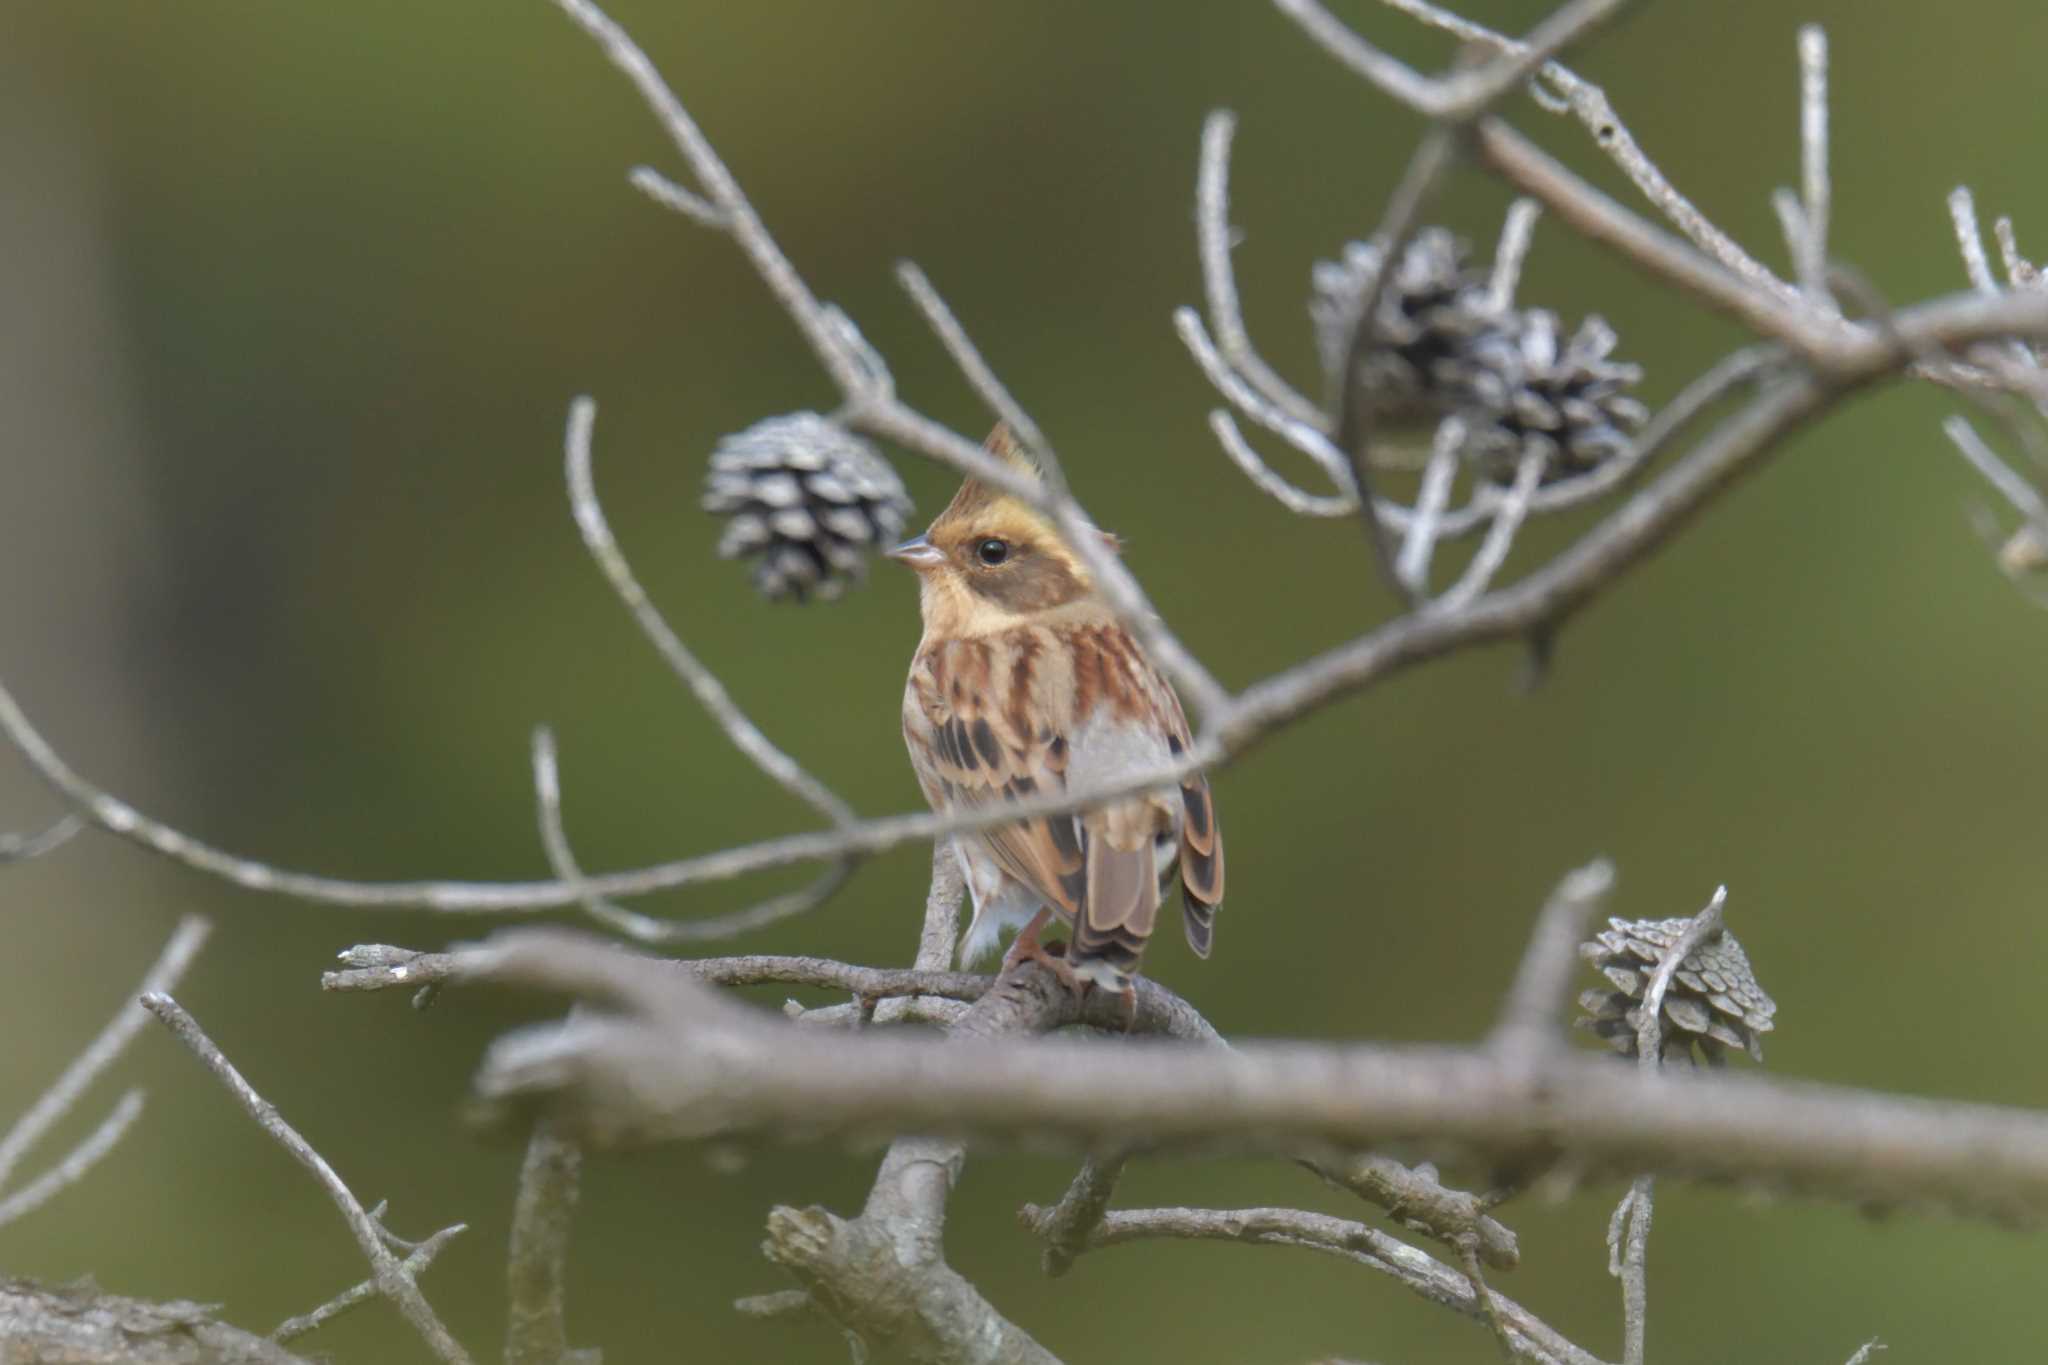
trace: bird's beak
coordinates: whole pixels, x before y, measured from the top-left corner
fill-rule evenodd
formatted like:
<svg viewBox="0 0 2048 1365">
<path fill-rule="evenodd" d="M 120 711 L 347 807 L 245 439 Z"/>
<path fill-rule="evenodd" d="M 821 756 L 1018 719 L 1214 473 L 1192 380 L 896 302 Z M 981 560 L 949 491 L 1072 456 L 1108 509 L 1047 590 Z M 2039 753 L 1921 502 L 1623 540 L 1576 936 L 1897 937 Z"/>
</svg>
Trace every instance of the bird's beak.
<svg viewBox="0 0 2048 1365">
<path fill-rule="evenodd" d="M 944 557 L 941 551 L 923 535 L 904 542 L 884 552 L 886 557 L 894 559 L 917 571 L 923 571 L 934 567 L 941 563 Z"/>
</svg>

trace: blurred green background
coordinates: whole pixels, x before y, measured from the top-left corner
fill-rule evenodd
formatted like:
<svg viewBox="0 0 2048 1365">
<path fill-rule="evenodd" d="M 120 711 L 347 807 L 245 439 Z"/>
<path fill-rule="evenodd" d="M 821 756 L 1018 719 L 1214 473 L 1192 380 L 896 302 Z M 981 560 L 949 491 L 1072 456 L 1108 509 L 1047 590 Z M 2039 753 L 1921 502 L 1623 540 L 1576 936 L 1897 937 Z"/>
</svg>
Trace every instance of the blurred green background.
<svg viewBox="0 0 2048 1365">
<path fill-rule="evenodd" d="M 748 768 L 661 669 L 584 558 L 562 502 L 558 440 L 572 394 L 599 399 L 597 476 L 622 540 L 656 597 L 772 733 L 867 813 L 918 806 L 894 719 L 916 611 L 895 573 L 827 608 L 759 605 L 694 502 L 712 443 L 761 416 L 832 402 L 827 384 L 730 244 L 648 204 L 623 179 L 636 161 L 680 171 L 627 86 L 548 4 L 10 3 L 0 14 L 0 670 L 80 770 L 187 831 L 273 862 L 363 878 L 542 876 L 525 767 L 530 726 L 557 726 L 571 828 L 588 867 L 627 866 L 802 827 L 807 814 Z M 1781 1005 L 1775 1073 L 1970 1099 L 2048 1106 L 2031 1039 L 2043 1030 L 2047 618 L 1998 577 L 1967 516 L 1987 496 L 1939 436 L 1940 394 L 1876 393 L 1807 435 L 1565 633 L 1551 683 L 1524 696 L 1504 649 L 1429 665 L 1278 736 L 1217 779 L 1233 881 L 1213 961 L 1162 941 L 1149 966 L 1234 1035 L 1466 1040 L 1485 1029 L 1546 888 L 1596 852 L 1619 861 L 1619 914 L 1688 914 L 1725 880 L 1732 922 Z M 858 318 L 915 403 L 971 432 L 987 424 L 891 282 L 894 259 L 920 260 L 1060 447 L 1084 496 L 1183 637 L 1236 686 L 1363 629 L 1390 610 L 1350 524 L 1298 523 L 1252 492 L 1208 438 L 1211 395 L 1169 330 L 1169 309 L 1199 296 L 1190 203 L 1202 114 L 1237 108 L 1236 256 L 1255 334 L 1274 361 L 1309 383 L 1308 266 L 1371 227 L 1418 129 L 1259 4 L 621 4 L 813 286 Z M 426 1283 L 460 1337 L 495 1354 L 515 1151 L 467 1135 L 455 1110 L 482 1045 L 523 1011 L 504 999 L 322 998 L 315 979 L 336 949 L 363 940 L 437 947 L 485 923 L 333 911 L 232 891 L 106 838 L 0 875 L 0 1117 L 25 1106 L 120 1001 L 182 912 L 206 912 L 219 934 L 180 994 L 254 1081 L 405 1234 L 469 1222 Z M 2038 75 L 2048 12 L 2031 0 L 1920 6 L 1726 0 L 1646 7 L 1577 60 L 1704 210 L 1781 266 L 1768 190 L 1796 180 L 1796 23 L 1824 21 L 1834 43 L 1836 252 L 1898 301 L 1962 286 L 1942 196 L 1962 182 L 2048 254 Z M 1652 1351 L 1661 1362 L 1840 1360 L 1874 1334 L 1901 1360 L 2009 1360 L 2038 1354 L 2040 1242 L 1969 1225 L 1672 1189 L 1652 1242 Z M 150 1033 L 119 1069 L 151 1094 L 142 1125 L 86 1185 L 0 1234 L 0 1269 L 210 1302 L 259 1331 L 363 1277 L 334 1209 L 186 1055 Z M 971 1163 L 948 1230 L 953 1260 L 1067 1359 L 1487 1361 L 1485 1333 L 1351 1266 L 1303 1253 L 1183 1244 L 1105 1252 L 1049 1283 L 1012 1210 L 1061 1189 L 1068 1163 L 997 1156 Z M 735 1174 L 682 1150 L 595 1161 L 577 1226 L 571 1331 L 615 1360 L 845 1358 L 830 1335 L 739 1324 L 729 1300 L 783 1284 L 755 1251 L 771 1203 L 858 1204 L 873 1157 L 809 1149 L 760 1153 Z M 1659 401 L 1740 337 L 1549 224 L 1539 229 L 1524 298 L 1613 320 Z M 1615 1189 L 1595 1187 L 1560 1205 L 1513 1208 L 1527 1264 L 1498 1283 L 1596 1351 L 1618 1356 L 1618 1298 L 1601 1241 Z M 900 962 L 913 946 L 926 854 L 909 848 L 872 866 L 826 910 L 741 946 Z M 1126 1182 L 1125 1201 L 1347 1207 L 1284 1166 L 1156 1163 Z M 425 1358 L 377 1305 L 307 1343 L 347 1361 Z M 1436 215 L 1485 244 L 1506 198 L 1467 170 Z M 39 826 L 57 809 L 19 764 L 0 760 L 0 828 Z M 1449 49 L 1392 13 L 1346 8 L 1377 41 L 1435 65 Z M 1520 102 L 1512 118 L 1609 186 L 1579 129 Z M 678 916 L 730 908 L 794 878 L 669 897 Z M 944 472 L 903 460 L 924 515 L 950 493 Z M 1472 16 L 1523 29 L 1542 7 L 1494 0 Z M 77 1138 L 118 1093 L 111 1082 L 59 1138 Z"/>
</svg>

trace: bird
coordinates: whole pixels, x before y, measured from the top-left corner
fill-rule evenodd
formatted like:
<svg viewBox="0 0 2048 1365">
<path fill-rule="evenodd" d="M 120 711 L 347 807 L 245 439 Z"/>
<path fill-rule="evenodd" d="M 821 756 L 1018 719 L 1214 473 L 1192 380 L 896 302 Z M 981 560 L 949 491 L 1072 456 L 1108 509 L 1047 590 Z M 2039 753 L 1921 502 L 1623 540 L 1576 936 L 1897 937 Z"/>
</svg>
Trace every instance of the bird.
<svg viewBox="0 0 2048 1365">
<path fill-rule="evenodd" d="M 1091 573 L 1047 517 L 1027 501 L 970 477 L 924 534 L 884 552 L 918 574 L 923 630 L 903 693 L 902 726 L 913 769 L 930 806 L 940 814 L 981 811 L 1071 789 L 1098 788 L 1178 759 L 1190 746 L 1188 723 L 1174 691 L 1098 591 Z M 1198 957 L 1208 958 L 1224 883 L 1223 846 L 1208 780 L 1199 774 L 1077 814 L 1037 817 L 952 836 L 975 911 L 958 953 L 963 969 L 989 954 L 1006 928 L 1022 926 L 1002 964 L 1040 960 L 1077 993 L 1092 987 L 1117 992 L 1135 1009 L 1133 981 L 1177 865 L 1185 938 Z M 1028 480 L 1044 476 L 1006 426 L 998 425 L 984 449 Z M 1071 931 L 1063 954 L 1049 953 L 1039 936 L 1054 916 Z M 1113 551 L 1116 538 L 1096 531 Z"/>
</svg>

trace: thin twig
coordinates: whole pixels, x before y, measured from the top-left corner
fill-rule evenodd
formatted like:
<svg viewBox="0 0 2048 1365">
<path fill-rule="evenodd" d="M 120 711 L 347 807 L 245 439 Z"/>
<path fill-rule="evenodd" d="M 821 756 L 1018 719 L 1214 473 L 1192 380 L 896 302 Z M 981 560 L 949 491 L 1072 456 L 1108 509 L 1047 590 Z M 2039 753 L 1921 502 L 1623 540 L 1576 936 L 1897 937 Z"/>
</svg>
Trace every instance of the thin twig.
<svg viewBox="0 0 2048 1365">
<path fill-rule="evenodd" d="M 1654 1177 L 1646 1172 L 1636 1177 L 1610 1222 L 1610 1270 L 1616 1270 L 1622 1282 L 1624 1305 L 1624 1365 L 1644 1365 L 1648 1300 L 1646 1273 L 1647 1244 L 1654 1215 Z M 1727 890 L 1721 886 L 1658 960 L 1644 993 L 1637 1033 L 1638 1065 L 1644 1076 L 1657 1077 L 1662 1067 L 1662 1006 L 1671 981 L 1686 958 L 1720 931 Z"/>
<path fill-rule="evenodd" d="M 818 957 L 769 955 L 693 959 L 657 959 L 665 970 L 716 987 L 798 986 L 827 990 L 875 1002 L 909 996 L 966 1003 L 979 1002 L 1001 980 L 998 976 L 968 972 L 861 966 Z M 343 968 L 321 974 L 321 989 L 341 994 L 468 983 L 475 959 L 463 952 L 423 952 L 387 945 L 365 943 L 337 954 Z M 1091 995 L 1083 1014 L 1086 1021 L 1194 1042 L 1215 1043 L 1220 1036 L 1188 1001 L 1148 977 L 1135 980 L 1135 1016 L 1125 1016 L 1123 1002 Z M 952 906 L 958 906 L 960 882 L 952 884 Z M 928 905 L 944 901 L 944 887 Z"/>
<path fill-rule="evenodd" d="M 0 1139 L 0 1189 L 4 1189 L 21 1159 L 72 1110 L 88 1088 L 109 1069 L 148 1020 L 147 1012 L 132 996 L 101 1031 Z M 183 917 L 135 991 L 135 996 L 174 989 L 206 941 L 212 926 L 201 916 Z"/>
<path fill-rule="evenodd" d="M 647 638 L 735 746 L 768 776 L 835 825 L 844 827 L 856 818 L 852 809 L 773 742 L 747 717 L 716 676 L 695 657 L 654 606 L 618 546 L 598 498 L 592 474 L 592 433 L 597 405 L 587 397 L 579 397 L 571 405 L 565 441 L 565 472 L 570 504 L 584 544 Z"/>
<path fill-rule="evenodd" d="M 1669 180 L 1635 140 L 1602 89 L 1553 60 L 1526 68 L 1538 78 L 1531 91 L 1546 108 L 1569 112 L 1592 134 L 1595 144 L 1613 160 L 1641 193 L 1709 257 L 1752 287 L 1790 302 L 1797 298 L 1797 291 L 1774 275 L 1705 217 Z M 1392 8 L 1463 39 L 1527 61 L 1530 55 L 1525 44 L 1421 0 L 1382 0 Z M 1542 81 L 1556 89 L 1556 99 L 1544 97 Z M 1325 22 L 1343 28 L 1325 15 Z"/>
<path fill-rule="evenodd" d="M 166 994 L 151 992 L 141 996 L 141 1006 L 158 1018 L 221 1082 L 252 1120 L 313 1176 L 341 1212 L 364 1257 L 370 1262 L 378 1292 L 391 1300 L 438 1358 L 450 1365 L 471 1365 L 471 1357 L 446 1329 L 421 1294 L 412 1275 L 387 1246 L 381 1229 L 329 1164 L 234 1067 L 188 1012 Z"/>
<path fill-rule="evenodd" d="M 1461 450 L 1467 435 L 1464 421 L 1454 415 L 1443 420 L 1437 428 L 1417 494 L 1413 514 L 1397 556 L 1396 570 L 1412 595 L 1419 598 L 1427 595 L 1430 563 L 1438 540 L 1444 513 L 1459 464 Z"/>
<path fill-rule="evenodd" d="M 1362 292 L 1358 315 L 1341 353 L 1340 367 L 1335 378 L 1330 422 L 1337 447 L 1349 464 L 1352 485 L 1361 500 L 1361 518 L 1376 562 L 1383 576 L 1411 606 L 1420 605 L 1420 596 L 1400 577 L 1394 548 L 1376 511 L 1371 474 L 1372 414 L 1360 386 L 1365 357 L 1378 340 L 1379 302 L 1425 206 L 1454 161 L 1458 137 L 1450 126 L 1437 123 L 1425 134 L 1389 200 L 1372 240 L 1381 253 L 1382 264 Z"/>
<path fill-rule="evenodd" d="M 45 855 L 62 846 L 86 827 L 86 822 L 75 813 L 67 813 L 44 830 L 31 834 L 0 833 L 0 865 L 16 862 L 25 862 Z"/>
<path fill-rule="evenodd" d="M 1245 438 L 1228 410 L 1217 409 L 1210 412 L 1210 425 L 1225 453 L 1260 489 L 1296 515 L 1320 518 L 1337 518 L 1353 515 L 1359 506 L 1356 496 L 1333 496 L 1313 494 L 1292 484 L 1270 468 Z"/>
<path fill-rule="evenodd" d="M 1748 275 L 1731 271 L 1726 263 L 1705 257 L 1615 203 L 1499 120 L 1482 120 L 1475 130 L 1475 144 L 1482 159 L 1522 192 L 1540 200 L 1553 214 L 1591 240 L 1608 247 L 1645 270 L 1768 337 L 1779 339 L 1803 353 L 1824 352 L 1842 336 L 1841 326 L 1780 291 L 1762 286 Z"/>
<path fill-rule="evenodd" d="M 555 0 L 558 6 L 594 39 L 607 57 L 631 82 L 689 166 L 724 231 L 732 237 L 809 344 L 821 364 L 841 388 L 849 393 L 865 389 L 867 376 L 826 321 L 826 312 L 780 249 L 713 146 L 663 80 L 652 62 L 621 27 L 588 0 Z"/>
<path fill-rule="evenodd" d="M 307 1313 L 287 1319 L 269 1334 L 272 1341 L 285 1342 L 310 1333 L 328 1322 L 380 1294 L 377 1282 L 373 1279 L 360 1282 Z M 441 1230 L 417 1244 L 402 1263 L 404 1271 L 415 1279 L 427 1269 L 445 1246 L 455 1237 L 468 1230 L 466 1224 L 455 1224 Z"/>
<path fill-rule="evenodd" d="M 1829 158 L 1828 47 L 1825 31 L 1819 25 L 1807 24 L 1798 31 L 1798 54 L 1801 77 L 1801 202 L 1804 232 L 1794 246 L 1802 287 L 1817 305 L 1832 308 L 1827 286 L 1827 248 L 1831 211 L 1831 191 Z"/>
<path fill-rule="evenodd" d="M 1549 452 L 1536 442 L 1520 456 L 1513 484 L 1496 509 L 1485 538 L 1457 582 L 1429 607 L 1432 611 L 1457 612 L 1484 592 L 1505 562 L 1527 514 L 1549 458 Z"/>
<path fill-rule="evenodd" d="M 1489 277 L 1488 304 L 1494 312 L 1504 312 L 1512 307 L 1541 207 L 1534 199 L 1517 198 L 1509 207 L 1497 245 Z"/>
<path fill-rule="evenodd" d="M 2031 523 L 2048 530 L 2048 503 L 2031 483 L 2000 458 L 1963 416 L 1952 415 L 1944 420 L 1943 431 L 1973 467 L 2018 511 Z"/>
<path fill-rule="evenodd" d="M 50 1168 L 0 1202 L 0 1229 L 40 1207 L 63 1190 L 79 1182 L 122 1138 L 140 1115 L 144 1105 L 144 1093 L 139 1088 L 126 1091 L 105 1119 L 91 1132 Z"/>
<path fill-rule="evenodd" d="M 1229 168 L 1236 121 L 1231 111 L 1215 110 L 1205 120 L 1201 144 L 1196 199 L 1197 240 L 1209 320 L 1223 358 L 1255 390 L 1291 420 L 1319 428 L 1324 420 L 1321 409 L 1278 375 L 1264 360 L 1251 342 L 1242 312 L 1231 256 L 1233 236 L 1229 221 Z"/>
<path fill-rule="evenodd" d="M 1455 1247 L 1460 1267 L 1466 1277 L 1481 1318 L 1494 1337 L 1504 1358 L 1512 1362 L 1524 1358 L 1526 1353 L 1503 1313 L 1498 1297 L 1488 1287 L 1477 1252 L 1468 1238 L 1459 1242 Z"/>
<path fill-rule="evenodd" d="M 1256 1245 L 1292 1246 L 1340 1256 L 1392 1278 L 1421 1297 L 1484 1322 L 1485 1313 L 1469 1280 L 1462 1272 L 1365 1224 L 1301 1210 L 1278 1208 L 1218 1209 L 1168 1208 L 1111 1212 L 1087 1241 L 1088 1251 L 1161 1238 L 1232 1241 Z M 1515 1301 L 1494 1293 L 1491 1302 L 1503 1322 L 1518 1359 L 1567 1365 L 1599 1365 L 1598 1360 Z M 1050 1211 L 1028 1207 L 1027 1214 L 1042 1215 Z"/>
<path fill-rule="evenodd" d="M 1571 872 L 1563 878 L 1542 907 L 1492 1035 L 1493 1045 L 1528 1056 L 1555 1045 L 1559 1035 L 1559 1013 L 1578 959 L 1578 950 L 1585 928 L 1598 913 L 1615 885 L 1615 868 L 1609 860 L 1601 857 Z"/>
<path fill-rule="evenodd" d="M 1034 457 L 1053 497 L 1067 497 L 1067 486 L 1060 463 L 1038 425 L 1002 383 L 924 272 L 914 262 L 904 261 L 897 265 L 897 278 L 974 392 Z"/>
<path fill-rule="evenodd" d="M 724 915 L 692 920 L 666 920 L 632 911 L 599 894 L 588 892 L 579 899 L 583 910 L 592 919 L 642 944 L 657 945 L 713 941 L 734 937 L 809 911 L 830 898 L 851 875 L 858 859 L 842 858 L 807 886 Z M 532 738 L 532 768 L 541 838 L 553 871 L 563 884 L 578 887 L 587 885 L 562 823 L 559 774 L 552 733 L 545 727 L 537 727 Z"/>
<path fill-rule="evenodd" d="M 1513 1270 L 1520 1264 L 1519 1243 L 1513 1231 L 1489 1215 L 1479 1196 L 1443 1185 L 1430 1170 L 1405 1165 L 1378 1153 L 1358 1153 L 1336 1161 L 1303 1160 L 1299 1163 L 1333 1187 L 1350 1192 L 1383 1209 L 1404 1228 L 1453 1246 L 1466 1239 L 1474 1243 L 1482 1262 L 1496 1269 Z"/>
<path fill-rule="evenodd" d="M 721 231 L 728 229 L 727 221 L 721 212 L 701 197 L 679 185 L 652 167 L 638 166 L 629 171 L 628 182 L 655 202 L 692 220 L 702 226 Z"/>
<path fill-rule="evenodd" d="M 1960 186 L 1951 191 L 1947 201 L 1958 246 L 1969 281 L 1978 292 L 1987 295 L 1995 295 L 2000 292 L 1986 255 L 1972 193 L 1967 187 Z"/>
</svg>

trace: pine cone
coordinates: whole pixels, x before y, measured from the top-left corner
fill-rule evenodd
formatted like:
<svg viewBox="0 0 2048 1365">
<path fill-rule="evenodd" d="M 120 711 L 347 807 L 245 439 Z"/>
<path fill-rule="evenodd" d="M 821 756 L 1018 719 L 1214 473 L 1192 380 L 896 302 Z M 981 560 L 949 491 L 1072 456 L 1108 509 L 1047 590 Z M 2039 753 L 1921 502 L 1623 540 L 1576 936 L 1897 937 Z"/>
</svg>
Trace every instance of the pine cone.
<svg viewBox="0 0 2048 1365">
<path fill-rule="evenodd" d="M 864 575 L 867 554 L 899 537 L 912 504 L 892 467 L 869 444 L 823 417 L 805 412 L 766 419 L 723 439 L 711 457 L 703 503 L 705 510 L 729 519 L 717 551 L 722 558 L 756 557 L 753 580 L 764 596 L 832 599 Z"/>
<path fill-rule="evenodd" d="M 1761 1034 L 1772 1029 L 1776 1005 L 1757 984 L 1745 953 L 1725 928 L 1689 954 L 1675 971 L 1663 999 L 1662 1061 L 1691 1061 L 1695 1044 L 1709 1066 L 1725 1063 L 1725 1047 L 1740 1048 L 1761 1064 Z M 1635 1057 L 1644 996 L 1659 959 L 1692 922 L 1686 918 L 1632 921 L 1611 917 L 1608 930 L 1580 946 L 1580 954 L 1619 990 L 1586 990 L 1578 1001 L 1587 1014 L 1576 1022 L 1606 1040 L 1620 1054 Z"/>
<path fill-rule="evenodd" d="M 1645 406 L 1623 391 L 1641 380 L 1641 367 L 1608 359 L 1617 339 L 1613 329 L 1597 316 L 1586 318 L 1569 341 L 1562 344 L 1558 318 L 1548 310 L 1532 309 L 1515 314 L 1514 341 L 1517 365 L 1506 400 L 1482 420 L 1477 418 L 1466 450 L 1488 474 L 1511 481 L 1521 456 L 1537 441 L 1548 446 L 1542 479 L 1546 482 L 1582 474 L 1625 450 L 1648 416 Z"/>
<path fill-rule="evenodd" d="M 1424 228 L 1407 244 L 1377 301 L 1375 324 L 1360 362 L 1359 386 L 1377 422 L 1392 426 L 1412 425 L 1476 406 L 1491 412 L 1504 408 L 1520 366 L 1508 328 L 1511 316 L 1492 307 L 1484 275 L 1467 265 L 1465 247 L 1445 228 Z M 1337 381 L 1366 296 L 1382 268 L 1385 252 L 1376 244 L 1350 242 L 1338 262 L 1318 262 L 1313 269 L 1310 311 L 1326 376 Z"/>
</svg>

